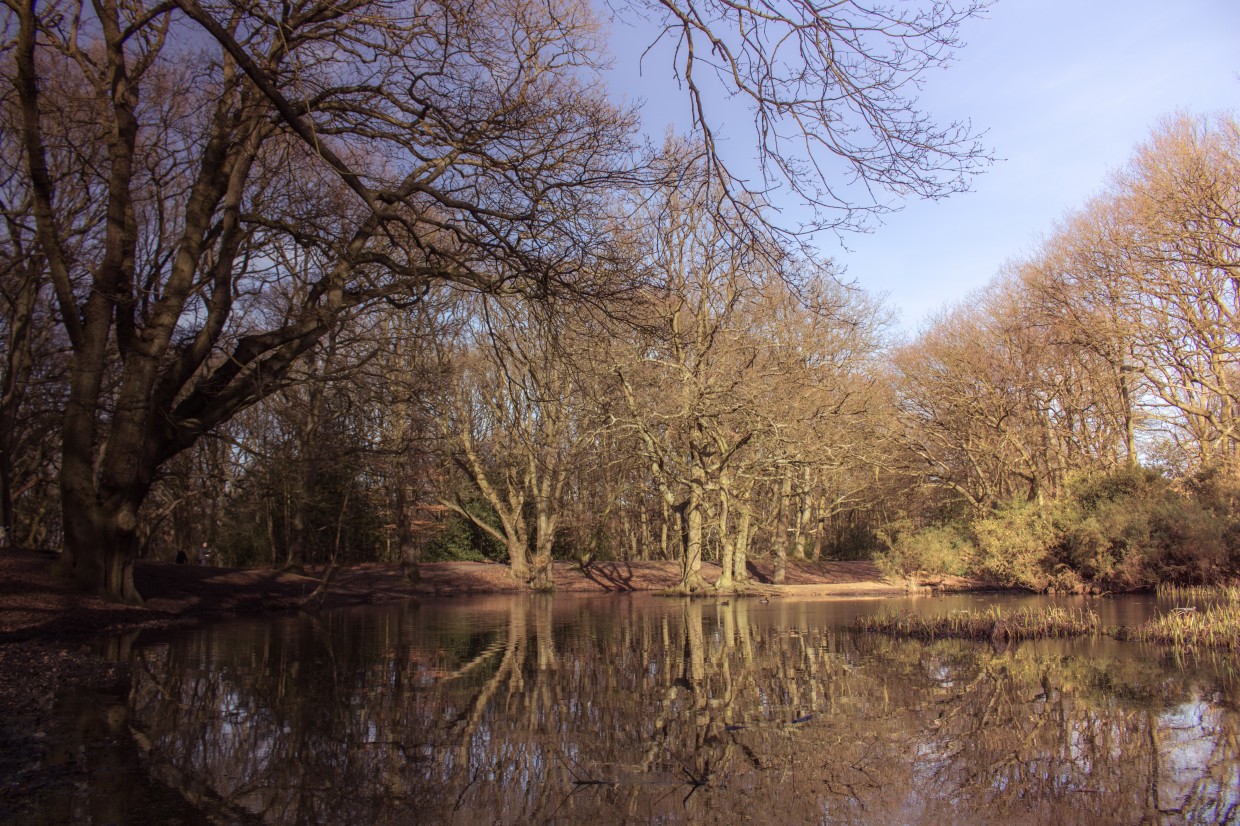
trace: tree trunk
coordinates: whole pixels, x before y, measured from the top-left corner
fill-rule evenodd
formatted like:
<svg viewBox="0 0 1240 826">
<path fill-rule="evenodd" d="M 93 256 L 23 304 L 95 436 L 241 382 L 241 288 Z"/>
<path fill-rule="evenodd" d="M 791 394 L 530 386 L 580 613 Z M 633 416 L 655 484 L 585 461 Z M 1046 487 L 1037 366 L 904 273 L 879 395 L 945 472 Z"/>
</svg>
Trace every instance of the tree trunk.
<svg viewBox="0 0 1240 826">
<path fill-rule="evenodd" d="M 548 554 L 536 554 L 531 561 L 529 573 L 526 578 L 531 589 L 542 592 L 550 592 L 555 590 L 553 562 L 552 557 Z"/>
<path fill-rule="evenodd" d="M 672 516 L 673 509 L 664 497 L 661 501 L 661 517 L 659 543 L 660 547 L 660 559 L 666 560 L 672 558 L 671 546 Z"/>
<path fill-rule="evenodd" d="M 1125 459 L 1126 466 L 1130 469 L 1134 469 L 1138 466 L 1139 460 L 1136 442 L 1136 419 L 1132 397 L 1131 382 L 1129 376 L 1133 370 L 1125 363 L 1121 363 L 1119 370 L 1119 386 L 1123 416 Z"/>
<path fill-rule="evenodd" d="M 798 503 L 794 530 L 793 555 L 795 559 L 802 560 L 806 559 L 807 526 L 811 516 L 811 500 L 809 492 L 810 472 L 809 465 L 803 467 L 802 486 L 798 492 L 795 499 Z"/>
<path fill-rule="evenodd" d="M 733 578 L 737 584 L 743 584 L 749 580 L 747 565 L 747 555 L 752 523 L 752 506 L 747 493 L 738 500 L 738 509 L 740 513 L 736 533 L 733 560 L 734 569 Z"/>
<path fill-rule="evenodd" d="M 544 512 L 540 507 L 536 519 L 535 551 L 530 565 L 529 584 L 532 589 L 538 591 L 553 591 L 555 586 L 553 575 L 553 563 L 554 527 L 556 520 L 554 515 Z"/>
<path fill-rule="evenodd" d="M 522 582 L 528 582 L 531 573 L 530 569 L 527 539 L 523 531 L 507 535 L 506 544 L 509 566 L 513 577 Z"/>
<path fill-rule="evenodd" d="M 402 571 L 407 579 L 415 583 L 420 581 L 420 571 L 418 566 L 420 561 L 420 550 L 414 539 L 412 529 L 411 502 L 412 498 L 410 489 L 402 480 L 398 480 L 396 487 L 395 507 L 397 538 L 397 557 Z"/>
<path fill-rule="evenodd" d="M 700 590 L 706 585 L 701 575 L 703 524 L 699 492 L 693 491 L 680 509 L 682 525 L 682 571 L 680 587 L 683 592 L 690 593 Z"/>
<path fill-rule="evenodd" d="M 10 546 L 16 528 L 14 510 L 12 490 L 12 479 L 13 469 L 7 444 L 0 444 L 0 549 Z M 8 438 L 1 437 L 5 443 Z"/>
<path fill-rule="evenodd" d="M 826 513 L 825 498 L 819 500 L 815 508 L 814 529 L 814 540 L 811 555 L 812 560 L 816 562 L 822 560 L 825 554 L 825 547 L 827 527 L 827 518 L 822 514 Z"/>
<path fill-rule="evenodd" d="M 16 432 L 34 360 L 32 341 L 33 335 L 33 318 L 39 287 L 37 272 L 28 264 L 16 270 L 21 274 L 20 286 L 13 299 L 6 306 L 8 336 L 5 342 L 3 373 L 0 383 L 0 547 L 5 547 L 13 542 L 16 526 L 13 498 L 15 485 L 13 455 L 18 449 Z M 9 218 L 7 228 L 10 236 L 14 237 L 19 230 L 17 222 Z"/>
<path fill-rule="evenodd" d="M 552 492 L 554 487 L 550 471 L 544 471 L 543 476 L 539 479 L 534 497 L 535 522 L 534 551 L 529 580 L 530 588 L 539 591 L 553 591 L 555 586 L 553 575 L 553 552 L 558 515 L 554 508 L 555 497 Z"/>
<path fill-rule="evenodd" d="M 785 471 L 781 485 L 778 516 L 775 532 L 775 555 L 772 582 L 776 584 L 782 584 L 785 579 L 788 550 L 787 546 L 789 537 L 789 513 L 791 506 L 791 488 L 792 482 L 790 472 Z"/>
<path fill-rule="evenodd" d="M 720 508 L 718 526 L 721 544 L 721 573 L 715 584 L 715 590 L 723 592 L 729 592 L 735 589 L 734 574 L 734 567 L 735 545 L 734 538 L 730 530 L 730 497 L 725 486 L 720 487 Z"/>
<path fill-rule="evenodd" d="M 133 566 L 138 554 L 137 515 L 140 499 L 128 501 L 113 499 L 98 507 L 83 500 L 78 491 L 66 485 L 62 478 L 62 500 L 64 511 L 64 547 L 58 566 L 60 573 L 69 578 L 84 592 L 103 596 L 113 601 L 139 605 L 144 602 L 133 584 Z"/>
</svg>

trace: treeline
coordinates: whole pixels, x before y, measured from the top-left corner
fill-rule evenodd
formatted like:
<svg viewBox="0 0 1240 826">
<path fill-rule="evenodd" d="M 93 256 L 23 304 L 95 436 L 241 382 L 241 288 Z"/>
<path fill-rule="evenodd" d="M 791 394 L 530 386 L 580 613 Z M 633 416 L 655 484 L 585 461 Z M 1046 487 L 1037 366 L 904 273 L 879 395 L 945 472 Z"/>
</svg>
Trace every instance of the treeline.
<svg viewBox="0 0 1240 826">
<path fill-rule="evenodd" d="M 416 305 L 351 319 L 285 378 L 284 386 L 169 462 L 144 505 L 140 535 L 144 556 L 168 559 L 205 541 L 229 565 L 401 561 L 414 573 L 417 560 L 490 558 L 511 564 L 514 575 L 539 585 L 551 559 L 681 558 L 688 588 L 703 587 L 699 572 L 703 558 L 728 561 L 724 584 L 745 579 L 748 555 L 817 558 L 853 530 L 852 512 L 866 504 L 877 458 L 869 437 L 880 409 L 885 315 L 877 304 L 769 233 L 737 232 L 739 218 L 716 206 L 722 190 L 685 145 L 671 144 L 664 161 L 678 168 L 678 187 L 635 190 L 626 211 L 635 217 L 625 237 L 626 289 L 599 303 L 445 288 L 429 291 Z M 15 497 L 19 544 L 56 544 L 55 487 Z M 54 445 L 47 445 L 48 477 L 55 478 Z"/>
<path fill-rule="evenodd" d="M 892 367 L 904 466 L 924 508 L 886 527 L 892 567 L 901 570 L 933 569 L 985 575 L 1034 588 L 1141 587 L 1164 581 L 1203 582 L 1235 574 L 1240 563 L 1240 431 L 1240 129 L 1234 117 L 1201 118 L 1182 115 L 1163 122 L 1098 196 L 1059 225 L 1027 259 L 1015 263 L 980 294 L 935 319 L 915 342 L 894 352 Z"/>
<path fill-rule="evenodd" d="M 680 559 L 687 589 L 700 588 L 703 558 L 723 564 L 722 588 L 744 581 L 749 556 L 805 560 L 876 555 L 894 572 L 972 574 L 1033 588 L 1138 587 L 1161 581 L 1211 581 L 1235 572 L 1240 556 L 1236 476 L 1240 138 L 1235 120 L 1179 117 L 1161 126 L 1104 192 L 980 294 L 935 318 L 912 343 L 893 343 L 883 306 L 771 235 L 737 233 L 737 217 L 713 207 L 721 191 L 684 145 L 668 144 L 662 161 L 680 170 L 678 187 L 634 190 L 625 212 L 634 217 L 624 236 L 629 288 L 601 302 L 564 302 L 443 287 L 414 305 L 349 319 L 272 394 L 170 461 L 144 507 L 141 537 L 144 555 L 165 558 L 205 541 L 230 564 L 390 561 L 487 558 L 507 562 L 519 578 L 544 587 L 550 559 Z M 18 543 L 56 544 L 56 413 L 64 394 L 51 326 L 40 326 L 43 375 L 24 399 L 12 473 Z"/>
<path fill-rule="evenodd" d="M 1039 588 L 1218 577 L 1235 569 L 1237 146 L 1235 119 L 1179 118 L 1162 127 L 1105 194 L 976 299 L 942 316 L 909 344 L 895 342 L 883 304 L 840 278 L 777 219 L 772 186 L 816 208 L 813 228 L 847 229 L 882 206 L 881 191 L 943 196 L 962 187 L 984 155 L 962 127 L 936 128 L 901 95 L 909 80 L 949 56 L 956 26 L 978 6 L 935 2 L 903 19 L 855 7 L 758 11 L 722 0 L 644 10 L 681 37 L 673 73 L 684 80 L 694 131 L 651 148 L 637 141 L 638 112 L 611 100 L 599 70 L 607 58 L 591 10 L 580 3 L 358 3 L 100 4 L 89 15 L 67 0 L 3 12 L 5 85 L 0 93 L 0 294 L 4 303 L 0 457 L 0 509 L 6 542 L 62 549 L 61 567 L 86 589 L 133 601 L 132 563 L 207 544 L 228 565 L 400 561 L 412 576 L 427 558 L 497 558 L 533 587 L 546 587 L 552 558 L 679 558 L 686 591 L 702 588 L 701 561 L 719 560 L 724 590 L 743 581 L 753 555 L 786 559 L 880 555 L 893 570 L 979 572 Z M 714 80 L 752 104 L 764 187 L 748 188 L 725 156 L 693 39 L 707 37 L 716 56 L 746 56 Z M 788 37 L 800 44 L 794 64 L 766 49 Z"/>
</svg>

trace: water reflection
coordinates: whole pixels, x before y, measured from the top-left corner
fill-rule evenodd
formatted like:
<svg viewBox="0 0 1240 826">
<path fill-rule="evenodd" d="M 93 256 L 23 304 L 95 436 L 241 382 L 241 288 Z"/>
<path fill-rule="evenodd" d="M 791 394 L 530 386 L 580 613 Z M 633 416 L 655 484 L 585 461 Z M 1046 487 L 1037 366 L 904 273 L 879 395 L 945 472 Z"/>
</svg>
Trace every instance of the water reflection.
<svg viewBox="0 0 1240 826">
<path fill-rule="evenodd" d="M 135 754 L 99 756 L 141 768 L 141 782 L 170 790 L 215 823 L 690 823 L 782 821 L 788 823 L 1043 823 L 1237 822 L 1240 799 L 1237 682 L 1217 669 L 1166 662 L 1154 651 L 1113 643 L 1023 645 L 1003 650 L 960 641 L 926 644 L 855 635 L 840 628 L 841 615 L 874 609 L 865 603 L 678 602 L 644 598 L 573 599 L 561 596 L 504 598 L 335 612 L 268 623 L 232 624 L 135 644 L 127 717 Z"/>
</svg>

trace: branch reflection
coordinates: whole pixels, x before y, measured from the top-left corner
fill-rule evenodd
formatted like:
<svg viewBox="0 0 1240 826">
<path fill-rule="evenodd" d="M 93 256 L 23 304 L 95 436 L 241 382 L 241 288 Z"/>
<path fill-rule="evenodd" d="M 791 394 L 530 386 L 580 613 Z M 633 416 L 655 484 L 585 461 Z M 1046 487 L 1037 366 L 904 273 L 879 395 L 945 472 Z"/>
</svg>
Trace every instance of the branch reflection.
<svg viewBox="0 0 1240 826">
<path fill-rule="evenodd" d="M 918 643 L 855 635 L 807 620 L 775 621 L 772 612 L 741 598 L 727 602 L 571 599 L 526 596 L 473 601 L 466 606 L 408 605 L 204 630 L 176 639 L 137 646 L 128 720 L 148 775 L 217 821 L 278 823 L 537 822 L 713 822 L 777 816 L 788 823 L 916 822 L 999 823 L 1227 822 L 1236 819 L 1240 773 L 1235 681 L 1210 669 L 1183 670 L 1133 647 L 1025 645 L 1005 650 L 963 642 Z"/>
</svg>

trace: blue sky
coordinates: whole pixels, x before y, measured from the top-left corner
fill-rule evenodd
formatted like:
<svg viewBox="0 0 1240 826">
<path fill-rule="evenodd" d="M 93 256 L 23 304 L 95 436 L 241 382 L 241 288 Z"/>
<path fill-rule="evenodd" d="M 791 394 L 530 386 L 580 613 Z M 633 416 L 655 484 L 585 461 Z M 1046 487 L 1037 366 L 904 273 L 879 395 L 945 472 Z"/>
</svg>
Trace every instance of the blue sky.
<svg viewBox="0 0 1240 826">
<path fill-rule="evenodd" d="M 1161 116 L 1183 110 L 1198 114 L 1228 110 L 1240 114 L 1240 0 L 998 0 L 983 17 L 969 21 L 961 31 L 966 44 L 950 69 L 930 75 L 919 100 L 940 121 L 971 119 L 999 160 L 974 182 L 974 191 L 936 202 L 911 201 L 867 235 L 848 235 L 842 244 L 829 234 L 819 238 L 819 250 L 846 268 L 846 275 L 868 291 L 884 295 L 910 334 L 938 309 L 961 301 L 991 279 L 1006 261 L 1029 253 L 1058 220 L 1102 188 L 1109 172 L 1124 164 Z M 633 46 L 643 35 L 617 23 L 613 27 L 618 76 L 631 96 L 646 98 L 646 129 L 657 136 L 678 113 L 684 99 L 663 71 L 666 64 L 647 65 L 644 79 L 633 76 Z M 746 118 L 737 117 L 735 141 L 748 139 Z"/>
</svg>

